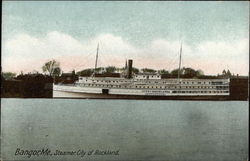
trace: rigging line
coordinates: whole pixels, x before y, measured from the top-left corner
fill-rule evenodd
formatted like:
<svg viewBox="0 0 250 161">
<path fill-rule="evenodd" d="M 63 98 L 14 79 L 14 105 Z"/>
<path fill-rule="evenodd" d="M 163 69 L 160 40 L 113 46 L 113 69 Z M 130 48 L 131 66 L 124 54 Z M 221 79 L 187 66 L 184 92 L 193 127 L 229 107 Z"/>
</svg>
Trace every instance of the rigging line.
<svg viewBox="0 0 250 161">
<path fill-rule="evenodd" d="M 84 67 L 84 68 L 86 68 L 85 65 L 88 64 L 88 62 L 93 62 L 94 59 L 93 54 L 91 58 L 89 57 L 88 58 L 85 58 L 85 61 L 81 64 L 82 68 Z M 89 67 L 87 67 L 87 68 L 92 68 L 90 67 L 90 64 L 88 65 Z M 82 70 L 84 70 L 83 68 Z M 92 63 L 91 63 L 92 64 Z"/>
<path fill-rule="evenodd" d="M 168 67 L 172 65 L 176 60 L 177 59 L 173 58 L 165 65 Z"/>
<path fill-rule="evenodd" d="M 176 60 L 176 59 L 179 60 L 177 59 L 179 56 L 179 52 L 175 55 L 173 56 L 175 57 L 171 57 L 170 60 L 166 65 L 168 66 L 173 65 L 174 62 L 175 64 Z"/>
<path fill-rule="evenodd" d="M 82 64 L 82 60 L 80 63 L 74 65 L 73 67 L 76 68 Z M 85 61 L 92 53 L 91 53 L 89 54 L 85 57 L 84 58 Z"/>
<path fill-rule="evenodd" d="M 103 53 L 100 55 L 99 53 L 98 58 L 98 67 L 102 67 L 103 65 Z"/>
<path fill-rule="evenodd" d="M 175 64 L 176 64 L 176 63 L 178 59 L 179 55 L 176 55 L 176 57 L 172 58 L 171 62 L 168 63 L 168 66 L 171 67 Z M 170 69 L 169 68 L 169 70 L 170 70 Z"/>
<path fill-rule="evenodd" d="M 82 66 L 85 66 L 86 62 L 88 59 L 89 58 L 84 58 L 84 62 L 81 62 L 75 65 L 74 68 L 74 69 L 79 68 L 79 69 L 84 67 Z"/>
<path fill-rule="evenodd" d="M 94 72 L 94 77 L 96 73 L 97 64 L 98 58 L 99 46 L 99 42 L 97 46 L 96 58 Z"/>
<path fill-rule="evenodd" d="M 99 67 L 106 67 L 111 66 L 110 63 L 110 61 L 111 63 L 110 58 L 116 59 L 114 60 L 116 63 L 117 59 L 115 57 L 117 56 L 110 54 L 100 54 L 102 55 L 98 55 L 98 61 Z"/>
<path fill-rule="evenodd" d="M 180 73 L 181 63 L 182 49 L 182 43 L 181 41 L 180 54 L 179 64 L 178 77 L 178 81 L 180 85 Z"/>
<path fill-rule="evenodd" d="M 103 64 L 103 68 L 105 65 L 106 67 L 111 65 L 107 64 L 111 61 L 107 61 L 110 59 L 107 59 L 107 56 L 108 55 L 111 55 L 109 54 L 108 54 L 104 55 L 106 54 L 102 54 L 102 60 L 105 60 L 101 62 L 103 63 Z M 109 57 L 110 57 L 112 56 L 108 56 Z"/>
<path fill-rule="evenodd" d="M 175 70 L 177 65 L 178 64 L 179 56 L 180 55 L 177 55 L 176 58 L 175 58 L 173 63 L 172 66 L 175 66 Z M 178 69 L 178 68 L 177 67 L 177 69 Z"/>
<path fill-rule="evenodd" d="M 88 57 L 89 59 L 91 55 L 92 56 L 94 52 L 90 52 L 87 56 L 84 57 L 84 61 L 82 63 L 82 61 L 74 66 L 74 68 L 78 68 L 79 66 L 79 68 L 84 65 L 85 65 L 88 60 Z"/>
</svg>

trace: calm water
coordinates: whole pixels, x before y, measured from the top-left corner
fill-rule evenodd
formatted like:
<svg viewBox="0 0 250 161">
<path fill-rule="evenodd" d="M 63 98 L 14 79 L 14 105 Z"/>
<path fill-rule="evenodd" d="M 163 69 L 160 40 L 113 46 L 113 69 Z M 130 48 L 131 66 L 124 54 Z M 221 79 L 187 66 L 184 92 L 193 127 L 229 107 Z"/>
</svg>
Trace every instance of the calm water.
<svg viewBox="0 0 250 161">
<path fill-rule="evenodd" d="M 1 117 L 2 133 L 1 151 L 3 160 L 97 160 L 156 160 L 191 161 L 189 160 L 206 161 L 242 161 L 248 159 L 248 102 L 244 101 L 226 101 L 228 102 L 218 101 L 214 102 L 208 101 L 160 101 L 126 100 L 101 100 L 41 99 L 2 99 L 1 105 L 2 111 Z M 92 155 L 88 156 L 72 155 L 33 156 L 29 158 L 27 156 L 14 155 L 17 148 L 25 150 L 48 148 L 53 152 L 57 150 L 65 151 L 92 150 L 119 150 L 119 155 Z"/>
</svg>

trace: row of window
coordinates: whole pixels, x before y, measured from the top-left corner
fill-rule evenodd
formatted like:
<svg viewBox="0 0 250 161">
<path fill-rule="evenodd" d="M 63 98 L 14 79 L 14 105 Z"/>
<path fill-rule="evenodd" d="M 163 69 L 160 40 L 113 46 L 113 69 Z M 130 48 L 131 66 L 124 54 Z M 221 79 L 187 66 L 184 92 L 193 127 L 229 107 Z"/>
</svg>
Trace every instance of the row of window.
<svg viewBox="0 0 250 161">
<path fill-rule="evenodd" d="M 142 75 L 144 76 L 135 76 L 136 78 L 141 77 L 146 78 L 150 78 L 148 77 L 154 78 L 155 77 L 160 78 L 160 76 L 158 75 L 154 75 L 152 76 L 153 75 L 149 76 Z"/>
<path fill-rule="evenodd" d="M 94 82 L 101 82 L 112 83 L 110 82 L 117 83 L 125 83 L 123 82 L 127 83 L 129 83 L 132 81 L 120 80 L 112 80 L 114 81 L 108 80 L 91 80 Z M 180 82 L 180 84 L 211 84 L 211 82 Z M 162 84 L 168 83 L 172 83 L 174 82 L 170 82 L 162 81 L 164 82 L 154 81 L 147 81 L 143 83 L 164 83 Z M 223 82 L 212 82 L 212 85 L 219 85 L 223 84 Z M 86 83 L 88 80 L 85 80 Z M 82 80 L 82 78 L 79 79 Z"/>
<path fill-rule="evenodd" d="M 111 82 L 114 83 L 131 83 L 131 81 L 125 81 L 127 80 L 123 81 L 121 81 L 115 80 L 117 81 L 105 80 L 96 80 L 94 81 L 93 79 L 92 82 L 102 82 L 111 83 Z M 84 81 L 87 82 L 91 82 L 92 81 L 87 80 Z"/>
<path fill-rule="evenodd" d="M 176 89 L 179 87 L 177 86 L 172 87 L 168 86 L 132 86 L 116 85 L 112 85 L 96 84 L 81 84 L 81 86 L 99 87 L 110 87 L 125 88 L 152 88 L 167 89 L 172 89 L 172 88 Z M 196 88 L 201 89 L 228 89 L 228 86 L 216 86 L 218 87 L 214 86 L 183 86 L 178 88 L 185 89 L 198 89 Z"/>
<path fill-rule="evenodd" d="M 229 91 L 222 90 L 224 91 L 221 90 L 218 90 L 214 91 L 216 90 L 210 91 L 198 91 L 195 90 L 191 91 L 174 91 L 171 93 L 229 93 Z M 100 87 L 114 87 L 111 85 L 100 85 Z M 90 84 L 87 85 L 91 86 L 95 86 L 96 85 Z M 169 91 L 166 91 L 166 93 L 169 93 Z M 127 86 L 125 86 L 123 87 L 127 88 Z M 118 87 L 122 87 L 120 86 L 115 86 Z M 149 87 L 150 86 L 146 87 L 149 88 Z M 149 92 L 154 92 L 152 91 L 151 91 Z"/>
<path fill-rule="evenodd" d="M 229 91 L 174 91 L 171 93 L 229 93 Z"/>
</svg>

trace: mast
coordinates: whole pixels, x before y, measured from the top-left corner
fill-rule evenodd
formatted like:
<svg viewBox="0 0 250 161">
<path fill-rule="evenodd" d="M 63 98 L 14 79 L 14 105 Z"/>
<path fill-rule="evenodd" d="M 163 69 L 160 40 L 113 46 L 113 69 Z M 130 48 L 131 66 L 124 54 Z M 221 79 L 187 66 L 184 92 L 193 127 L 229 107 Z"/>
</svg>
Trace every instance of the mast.
<svg viewBox="0 0 250 161">
<path fill-rule="evenodd" d="M 97 65 L 98 57 L 99 48 L 99 44 L 98 42 L 97 48 L 96 59 L 95 64 L 94 75 L 95 77 Z"/>
<path fill-rule="evenodd" d="M 127 68 L 127 60 L 126 58 L 125 65 L 125 71 Z"/>
<path fill-rule="evenodd" d="M 178 81 L 180 85 L 180 75 L 181 63 L 182 49 L 182 41 L 181 44 L 180 51 L 179 64 L 178 77 Z"/>
</svg>

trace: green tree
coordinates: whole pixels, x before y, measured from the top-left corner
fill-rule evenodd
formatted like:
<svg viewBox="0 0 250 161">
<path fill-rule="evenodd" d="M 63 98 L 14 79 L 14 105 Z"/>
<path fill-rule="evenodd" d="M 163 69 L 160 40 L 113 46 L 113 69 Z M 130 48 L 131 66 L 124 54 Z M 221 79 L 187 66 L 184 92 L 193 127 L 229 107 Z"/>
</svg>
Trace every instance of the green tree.
<svg viewBox="0 0 250 161">
<path fill-rule="evenodd" d="M 16 75 L 16 73 L 8 72 L 3 72 L 2 75 L 4 79 L 8 80 L 13 79 Z"/>
<path fill-rule="evenodd" d="M 116 71 L 116 67 L 114 66 L 109 66 L 105 68 L 107 73 L 114 73 Z"/>
<path fill-rule="evenodd" d="M 104 67 L 100 67 L 96 68 L 96 73 L 99 73 L 105 69 Z"/>
<path fill-rule="evenodd" d="M 226 72 L 227 76 L 232 76 L 231 72 L 228 70 L 227 69 L 227 74 Z"/>
<path fill-rule="evenodd" d="M 143 73 L 156 73 L 156 70 L 148 68 L 143 68 L 141 69 Z"/>
<path fill-rule="evenodd" d="M 197 77 L 204 76 L 204 72 L 200 69 L 199 68 L 196 72 L 196 75 Z"/>
<path fill-rule="evenodd" d="M 178 72 L 179 72 L 179 69 L 175 69 L 171 71 L 171 76 L 173 76 L 173 77 L 178 77 Z M 182 71 L 182 70 L 181 70 Z M 182 72 L 181 72 L 182 73 Z"/>
<path fill-rule="evenodd" d="M 51 76 L 59 76 L 61 72 L 60 65 L 60 63 L 54 60 L 48 62 L 46 62 L 42 68 L 43 72 L 46 73 L 47 73 Z"/>
<path fill-rule="evenodd" d="M 225 69 L 222 71 L 222 75 L 226 75 L 227 73 Z"/>
<path fill-rule="evenodd" d="M 171 77 L 177 78 L 178 76 L 179 69 L 175 69 L 171 71 Z M 180 69 L 180 76 L 181 78 L 184 74 L 185 67 L 184 69 L 184 67 Z"/>
<path fill-rule="evenodd" d="M 132 67 L 132 72 L 136 74 L 140 73 L 139 72 L 139 69 L 134 67 Z"/>
<path fill-rule="evenodd" d="M 192 78 L 198 76 L 196 75 L 197 73 L 194 69 L 190 68 L 183 68 L 184 73 L 183 73 L 185 78 Z"/>
<path fill-rule="evenodd" d="M 132 67 L 132 73 L 138 74 L 139 73 L 139 69 L 135 67 Z M 128 69 L 125 69 L 125 67 L 121 67 L 123 68 L 119 68 L 120 71 L 127 72 Z"/>
<path fill-rule="evenodd" d="M 94 69 L 90 69 L 92 68 L 88 69 L 85 69 L 81 71 L 77 72 L 77 75 L 82 76 L 90 76 L 94 73 Z"/>
<path fill-rule="evenodd" d="M 167 70 L 164 69 L 156 71 L 160 74 L 169 74 L 169 72 Z"/>
<path fill-rule="evenodd" d="M 61 72 L 61 71 L 60 67 L 56 67 L 53 72 L 52 76 L 60 76 Z"/>
<path fill-rule="evenodd" d="M 117 72 L 118 71 L 124 72 L 125 71 L 125 67 L 120 67 L 122 68 L 116 68 Z"/>
</svg>

